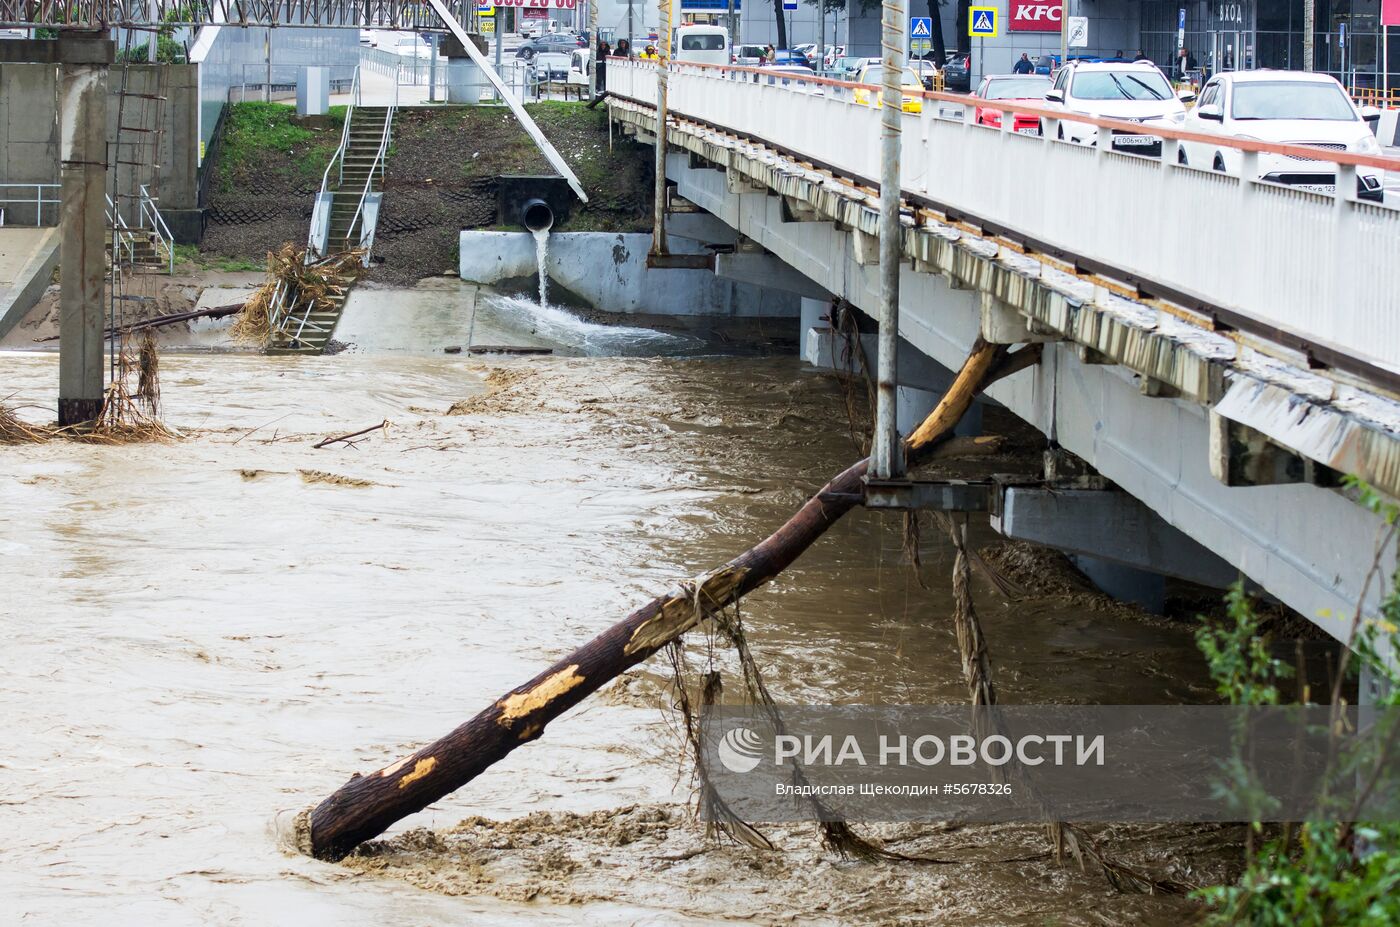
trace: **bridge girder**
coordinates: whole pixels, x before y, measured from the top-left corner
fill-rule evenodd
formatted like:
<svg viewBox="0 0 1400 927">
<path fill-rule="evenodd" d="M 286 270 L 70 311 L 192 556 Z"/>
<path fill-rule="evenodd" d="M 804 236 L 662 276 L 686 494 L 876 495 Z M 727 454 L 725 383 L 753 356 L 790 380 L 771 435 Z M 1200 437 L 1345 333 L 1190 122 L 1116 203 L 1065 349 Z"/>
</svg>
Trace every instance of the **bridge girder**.
<svg viewBox="0 0 1400 927">
<path fill-rule="evenodd" d="M 220 25 L 333 28 L 359 28 L 372 27 L 388 29 L 442 30 L 446 29 L 430 5 L 410 0 L 0 0 L 0 27 L 41 27 L 70 30 L 88 30 L 115 27 L 153 27 L 159 25 Z M 446 5 L 458 22 L 469 22 L 475 5 L 465 0 L 446 0 Z"/>
</svg>

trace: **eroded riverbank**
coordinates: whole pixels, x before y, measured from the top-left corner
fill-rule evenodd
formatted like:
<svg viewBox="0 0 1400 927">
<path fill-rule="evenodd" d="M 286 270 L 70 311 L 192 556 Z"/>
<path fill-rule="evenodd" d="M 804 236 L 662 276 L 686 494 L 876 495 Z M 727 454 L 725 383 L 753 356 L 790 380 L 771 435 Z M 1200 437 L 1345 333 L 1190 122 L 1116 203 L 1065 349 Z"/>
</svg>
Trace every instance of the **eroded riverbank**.
<svg viewBox="0 0 1400 927">
<path fill-rule="evenodd" d="M 729 557 L 773 526 L 853 456 L 840 387 L 791 360 L 546 358 L 499 362 L 350 355 L 331 358 L 165 357 L 165 418 L 190 436 L 169 445 L 6 447 L 1 493 L 0 699 L 12 733 L 0 776 L 11 827 L 0 851 L 0 894 L 36 923 L 660 923 L 1181 923 L 1194 910 L 1181 900 L 1115 895 L 1098 875 L 1052 861 L 1036 828 L 875 829 L 902 849 L 961 860 L 950 867 L 843 862 L 821 854 L 810 827 L 774 828 L 785 855 L 711 846 L 685 814 L 686 791 L 660 668 L 647 667 L 583 705 L 465 789 L 396 829 L 397 843 L 343 865 L 325 865 L 282 850 L 273 822 L 318 800 L 354 772 L 378 768 L 439 735 L 662 588 Z M 857 512 L 744 609 L 753 642 L 779 701 L 960 702 L 966 697 L 949 626 L 948 549 L 928 531 L 922 552 L 933 588 L 921 591 L 901 562 L 899 523 Z M 978 587 L 979 601 L 1005 701 L 1145 703 L 1204 700 L 1209 690 L 1189 630 L 1049 588 L 1011 604 Z M 1197 874 L 1219 873 L 1231 832 L 1191 827 L 1115 829 L 1107 839 L 1130 861 Z M 56 357 L 4 355 L 13 403 L 51 404 Z M 394 426 L 354 448 L 311 449 L 313 441 L 385 420 Z"/>
</svg>

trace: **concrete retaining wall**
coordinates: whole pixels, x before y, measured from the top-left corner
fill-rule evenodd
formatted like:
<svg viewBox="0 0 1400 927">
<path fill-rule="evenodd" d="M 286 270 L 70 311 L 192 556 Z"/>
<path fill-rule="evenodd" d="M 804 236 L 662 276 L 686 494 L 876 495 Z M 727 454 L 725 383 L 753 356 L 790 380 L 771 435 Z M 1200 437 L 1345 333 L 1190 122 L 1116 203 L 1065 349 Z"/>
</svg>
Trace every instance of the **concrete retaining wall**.
<svg viewBox="0 0 1400 927">
<path fill-rule="evenodd" d="M 600 233 L 557 233 L 550 236 L 546 273 L 552 282 L 588 301 L 594 308 L 612 312 L 675 315 L 711 315 L 749 317 L 799 317 L 800 296 L 721 278 L 707 270 L 653 270 L 646 267 L 646 255 L 651 243 L 650 234 Z M 538 270 L 533 236 L 524 232 L 462 231 L 460 241 L 459 273 L 463 281 L 492 285 L 513 279 L 534 277 Z M 684 239 L 673 239 L 674 251 L 698 246 Z"/>
</svg>

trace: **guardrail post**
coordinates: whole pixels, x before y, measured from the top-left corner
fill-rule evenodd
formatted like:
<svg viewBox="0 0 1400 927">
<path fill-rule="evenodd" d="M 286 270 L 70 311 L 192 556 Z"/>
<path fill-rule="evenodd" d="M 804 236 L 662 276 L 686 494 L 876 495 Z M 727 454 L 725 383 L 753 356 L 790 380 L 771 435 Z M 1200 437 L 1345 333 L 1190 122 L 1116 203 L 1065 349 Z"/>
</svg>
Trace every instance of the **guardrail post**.
<svg viewBox="0 0 1400 927">
<path fill-rule="evenodd" d="M 1252 195 L 1259 173 L 1259 160 L 1257 152 L 1243 150 L 1241 160 L 1240 179 L 1240 193 L 1242 201 L 1247 201 Z"/>
<path fill-rule="evenodd" d="M 1347 204 L 1356 199 L 1358 178 L 1356 166 L 1351 164 L 1336 164 L 1337 169 L 1335 175 L 1334 201 L 1338 210 L 1345 213 L 1348 208 Z"/>
</svg>

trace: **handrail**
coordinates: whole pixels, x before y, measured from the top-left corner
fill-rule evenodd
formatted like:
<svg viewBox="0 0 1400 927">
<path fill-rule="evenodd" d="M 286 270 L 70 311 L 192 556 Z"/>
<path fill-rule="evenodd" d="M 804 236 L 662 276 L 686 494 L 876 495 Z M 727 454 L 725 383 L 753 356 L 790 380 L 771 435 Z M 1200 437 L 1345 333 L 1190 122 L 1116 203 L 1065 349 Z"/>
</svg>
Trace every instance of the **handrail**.
<svg viewBox="0 0 1400 927">
<path fill-rule="evenodd" d="M 128 263 L 134 263 L 134 236 L 128 225 L 114 204 L 110 194 L 104 194 L 106 205 L 105 214 L 107 221 L 113 232 L 114 250 L 112 257 L 114 263 L 120 262 L 115 247 L 124 248 L 127 253 Z"/>
<path fill-rule="evenodd" d="M 328 191 L 328 179 L 331 168 L 340 162 L 341 168 L 340 179 L 343 180 L 343 157 L 348 144 L 350 127 L 354 110 L 359 101 L 360 93 L 360 68 L 357 64 L 354 70 L 351 92 L 351 102 L 346 111 L 342 130 L 342 134 L 338 147 L 323 173 L 322 183 L 319 191 L 322 195 Z"/>
<path fill-rule="evenodd" d="M 151 224 L 151 229 L 156 236 L 160 244 L 165 246 L 167 252 L 169 273 L 173 276 L 175 260 L 175 256 L 173 236 L 156 205 L 157 199 L 149 194 L 147 185 L 141 184 L 139 188 L 140 196 L 140 207 L 144 225 L 144 220 L 149 217 Z"/>
<path fill-rule="evenodd" d="M 398 104 L 398 86 L 396 82 L 393 102 L 386 110 L 380 142 L 375 158 L 368 171 L 355 213 L 347 227 L 347 240 L 362 217 L 366 200 L 372 190 L 374 177 L 377 169 L 383 175 L 383 164 L 390 138 L 394 114 Z M 369 256 L 367 251 L 364 259 L 367 265 Z"/>
<path fill-rule="evenodd" d="M 0 206 L 10 204 L 35 207 L 35 227 L 43 227 L 43 206 L 57 206 L 61 204 L 61 199 L 44 199 L 44 189 L 59 189 L 61 184 L 27 183 L 14 183 L 0 182 L 0 190 L 34 188 L 34 197 L 14 198 L 0 198 Z M 0 226 L 4 225 L 4 211 L 0 208 Z"/>
<path fill-rule="evenodd" d="M 1338 164 L 1400 171 L 1400 157 L 1343 152 L 1300 145 L 1268 142 L 1205 134 L 1105 117 L 1097 117 L 1066 110 L 999 100 L 989 101 L 971 95 L 909 88 L 904 92 L 904 96 L 974 107 L 981 105 L 1001 111 L 1036 116 L 1057 123 L 1062 121 L 1137 134 L 1153 135 L 1166 140 L 1199 142 L 1251 153 L 1267 153 Z M 783 79 L 792 84 L 810 84 L 848 89 L 883 90 L 879 86 L 828 78 L 796 76 L 792 73 L 737 65 L 720 65 L 697 62 L 673 62 L 670 69 L 682 71 L 691 69 L 719 73 L 721 80 L 726 72 L 746 73 Z M 635 66 L 655 68 L 654 62 L 618 58 Z"/>
</svg>

